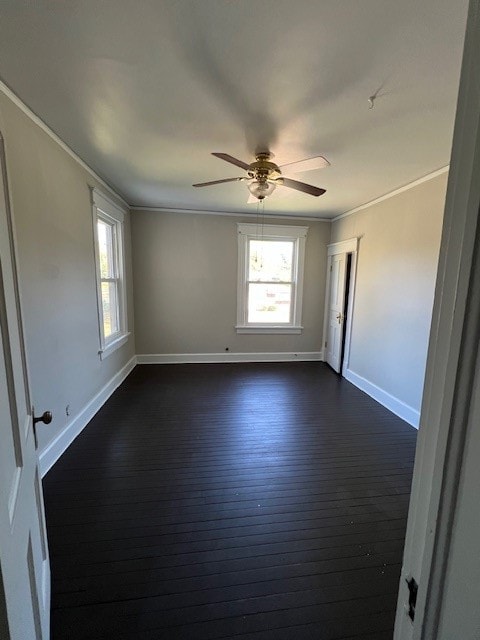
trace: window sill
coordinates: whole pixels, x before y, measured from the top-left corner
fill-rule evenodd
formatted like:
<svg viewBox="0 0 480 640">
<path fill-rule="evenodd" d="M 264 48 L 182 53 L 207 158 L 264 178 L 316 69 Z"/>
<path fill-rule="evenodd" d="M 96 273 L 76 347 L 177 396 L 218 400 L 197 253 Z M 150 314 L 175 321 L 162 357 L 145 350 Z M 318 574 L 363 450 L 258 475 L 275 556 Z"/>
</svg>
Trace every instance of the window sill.
<svg viewBox="0 0 480 640">
<path fill-rule="evenodd" d="M 116 338 L 110 342 L 103 348 L 98 351 L 101 360 L 103 360 L 109 356 L 112 353 L 122 346 L 127 342 L 130 335 L 130 331 L 126 333 L 121 335 Z"/>
<path fill-rule="evenodd" d="M 238 325 L 235 327 L 237 334 L 301 334 L 303 330 L 303 326 L 292 326 L 270 325 Z"/>
</svg>

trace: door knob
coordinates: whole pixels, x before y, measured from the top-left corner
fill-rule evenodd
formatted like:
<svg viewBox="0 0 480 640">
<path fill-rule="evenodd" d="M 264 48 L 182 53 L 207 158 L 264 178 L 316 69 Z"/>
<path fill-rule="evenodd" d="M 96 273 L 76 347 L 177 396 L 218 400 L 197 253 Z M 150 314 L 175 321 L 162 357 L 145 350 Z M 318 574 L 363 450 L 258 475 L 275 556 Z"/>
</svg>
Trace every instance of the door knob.
<svg viewBox="0 0 480 640">
<path fill-rule="evenodd" d="M 39 422 L 42 422 L 46 424 L 50 424 L 52 421 L 52 414 L 50 411 L 46 411 L 40 416 L 36 417 L 33 410 L 32 411 L 33 419 L 33 423 L 34 425 Z"/>
<path fill-rule="evenodd" d="M 336 317 L 340 324 L 342 318 L 342 314 L 340 312 Z"/>
</svg>

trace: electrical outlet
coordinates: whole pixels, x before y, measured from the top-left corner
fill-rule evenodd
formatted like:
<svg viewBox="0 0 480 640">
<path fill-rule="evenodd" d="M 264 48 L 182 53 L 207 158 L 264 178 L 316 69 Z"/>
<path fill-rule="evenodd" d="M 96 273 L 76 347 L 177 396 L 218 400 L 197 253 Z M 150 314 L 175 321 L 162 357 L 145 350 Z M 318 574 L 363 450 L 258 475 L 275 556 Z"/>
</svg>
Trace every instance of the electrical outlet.
<svg viewBox="0 0 480 640">
<path fill-rule="evenodd" d="M 70 416 L 70 406 L 71 405 L 67 404 L 65 410 L 66 416 Z"/>
</svg>

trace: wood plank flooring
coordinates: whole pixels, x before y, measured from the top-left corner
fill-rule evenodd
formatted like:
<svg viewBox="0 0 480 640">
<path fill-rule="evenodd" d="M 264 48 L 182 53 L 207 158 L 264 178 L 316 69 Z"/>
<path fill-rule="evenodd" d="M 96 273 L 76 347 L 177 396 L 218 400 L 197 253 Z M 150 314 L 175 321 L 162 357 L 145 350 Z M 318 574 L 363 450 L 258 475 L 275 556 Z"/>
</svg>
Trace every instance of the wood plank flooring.
<svg viewBox="0 0 480 640">
<path fill-rule="evenodd" d="M 266 364 L 138 365 L 46 477 L 44 484 L 52 575 L 52 640 L 121 639 L 147 640 L 341 640 L 391 640 L 402 555 L 416 435 L 416 431 L 332 371 L 324 363 L 291 363 Z"/>
</svg>

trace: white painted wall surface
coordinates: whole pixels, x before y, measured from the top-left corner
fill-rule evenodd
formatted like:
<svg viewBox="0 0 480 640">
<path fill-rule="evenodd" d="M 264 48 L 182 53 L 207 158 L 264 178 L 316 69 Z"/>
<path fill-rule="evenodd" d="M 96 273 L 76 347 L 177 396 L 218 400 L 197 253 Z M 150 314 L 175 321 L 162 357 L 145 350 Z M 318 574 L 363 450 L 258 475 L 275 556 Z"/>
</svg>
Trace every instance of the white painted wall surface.
<svg viewBox="0 0 480 640">
<path fill-rule="evenodd" d="M 420 410 L 432 309 L 446 188 L 447 172 L 412 188 L 332 223 L 331 241 L 335 242 L 359 236 L 359 245 L 349 370 L 378 390 L 378 398 L 382 401 L 382 393 L 395 410 L 395 405 L 402 408 L 406 416 L 417 414 Z"/>
<path fill-rule="evenodd" d="M 93 177 L 6 96 L 0 92 L 0 129 L 5 138 L 7 166 L 16 232 L 20 281 L 28 362 L 33 402 L 37 412 L 52 410 L 54 418 L 51 425 L 38 425 L 39 452 L 41 453 L 98 392 L 134 355 L 133 333 L 126 345 L 102 362 L 98 355 L 99 344 L 92 220 L 89 185 L 102 187 Z M 133 332 L 133 310 L 129 219 L 126 215 L 126 248 L 129 326 Z M 69 404 L 70 416 L 65 415 Z"/>
<path fill-rule="evenodd" d="M 237 291 L 237 222 L 255 222 L 256 217 L 235 217 L 212 215 L 196 215 L 132 210 L 132 240 L 135 304 L 136 354 L 195 354 L 222 353 L 228 347 L 230 353 L 275 352 L 320 352 L 322 343 L 323 321 L 327 254 L 326 249 L 330 234 L 330 223 L 316 221 L 299 223 L 309 227 L 306 248 L 302 322 L 305 331 L 300 335 L 239 335 L 235 332 Z M 269 220 L 265 223 L 282 224 L 279 220 Z M 294 224 L 289 219 L 285 224 Z"/>
</svg>

